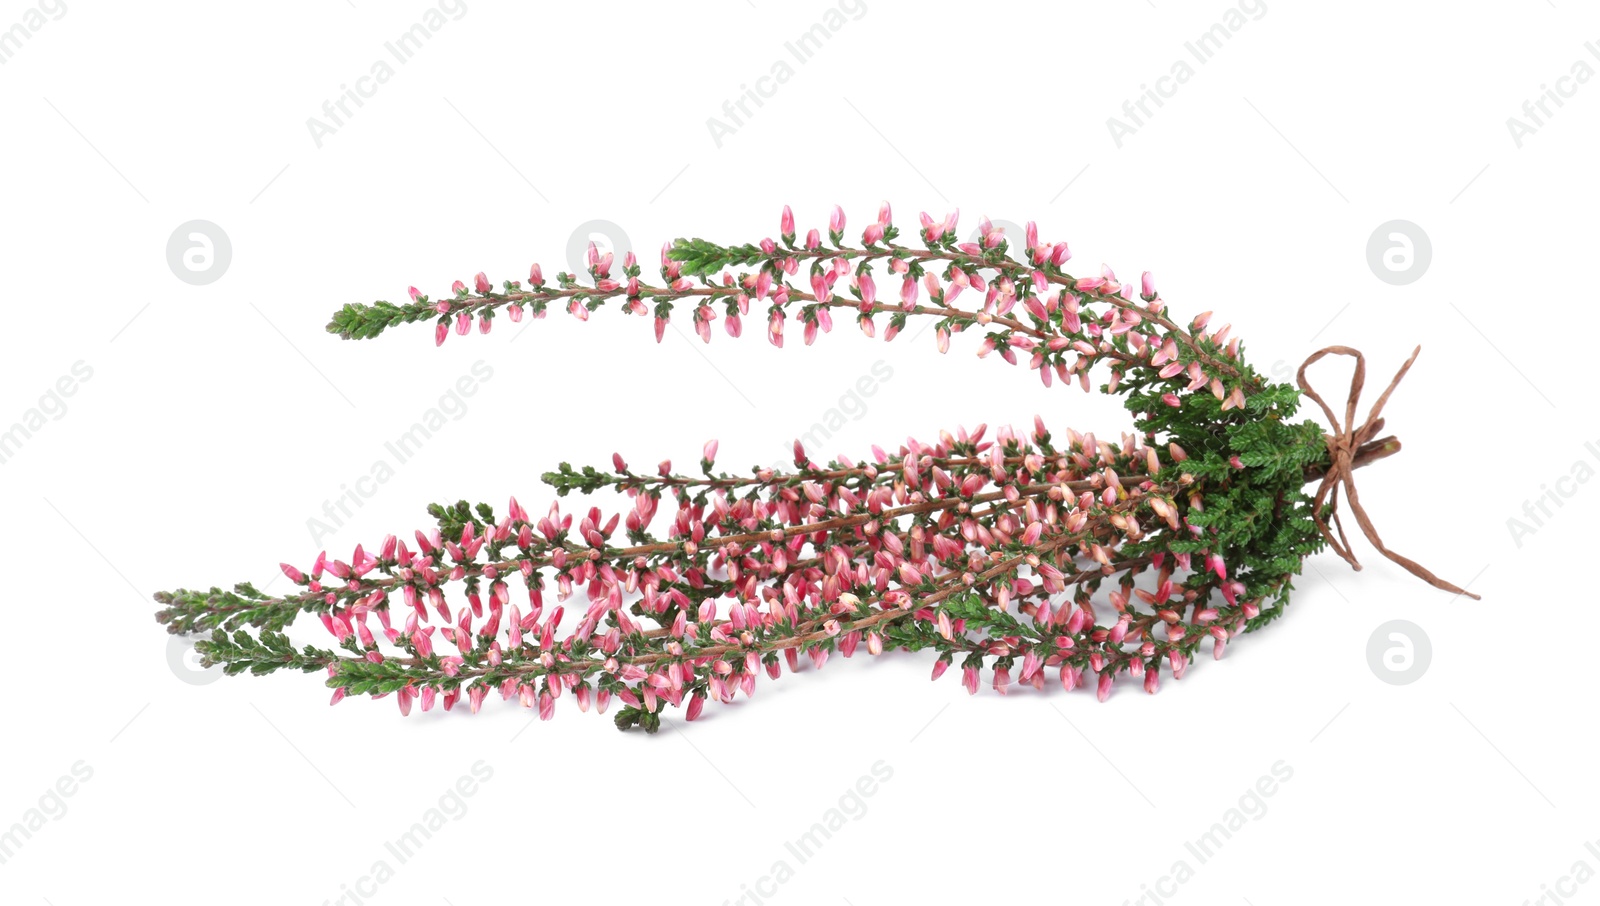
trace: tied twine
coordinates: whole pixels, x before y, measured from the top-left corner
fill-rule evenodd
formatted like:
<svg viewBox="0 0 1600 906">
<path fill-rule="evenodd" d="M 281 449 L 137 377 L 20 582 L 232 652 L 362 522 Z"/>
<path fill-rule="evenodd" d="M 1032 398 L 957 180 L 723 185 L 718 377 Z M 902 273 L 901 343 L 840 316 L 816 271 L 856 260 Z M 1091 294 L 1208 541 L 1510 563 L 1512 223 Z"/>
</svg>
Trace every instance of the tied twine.
<svg viewBox="0 0 1600 906">
<path fill-rule="evenodd" d="M 1416 562 L 1391 550 L 1384 544 L 1361 503 L 1353 479 L 1355 451 L 1374 437 L 1383 426 L 1381 409 L 1420 353 L 1420 345 L 1399 370 L 1373 406 L 1363 424 L 1355 425 L 1356 409 L 1365 381 L 1365 361 L 1362 353 L 1349 347 L 1335 345 L 1324 348 L 1311 355 L 1298 369 L 1297 378 L 1298 387 L 1321 407 L 1332 428 L 1332 433 L 1323 435 L 1331 458 L 1314 498 L 1313 521 L 1331 548 L 1357 571 L 1363 569 L 1353 552 L 1338 516 L 1339 491 L 1342 484 L 1351 510 L 1369 542 L 1387 558 L 1434 587 L 1481 601 L 1481 597 L 1447 582 Z M 1308 367 L 1329 354 L 1351 356 L 1356 360 L 1342 427 L 1332 410 L 1306 380 L 1305 373 Z M 1321 515 L 1325 501 L 1331 505 L 1333 526 L 1338 530 L 1338 538 Z"/>
</svg>

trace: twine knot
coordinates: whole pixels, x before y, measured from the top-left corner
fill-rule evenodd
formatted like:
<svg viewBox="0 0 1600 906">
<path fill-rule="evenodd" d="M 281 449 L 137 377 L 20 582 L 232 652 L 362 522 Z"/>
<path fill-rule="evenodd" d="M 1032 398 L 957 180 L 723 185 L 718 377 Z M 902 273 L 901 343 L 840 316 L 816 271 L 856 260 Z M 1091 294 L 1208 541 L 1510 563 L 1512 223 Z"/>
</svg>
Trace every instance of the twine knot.
<svg viewBox="0 0 1600 906">
<path fill-rule="evenodd" d="M 1317 489 L 1313 506 L 1313 521 L 1331 548 L 1356 570 L 1363 569 L 1352 550 L 1338 516 L 1338 497 L 1342 484 L 1349 507 L 1370 543 L 1387 558 L 1434 587 L 1479 600 L 1480 596 L 1449 583 L 1414 561 L 1387 548 L 1361 504 L 1353 478 L 1353 460 L 1357 450 L 1382 429 L 1381 409 L 1420 353 L 1419 345 L 1398 371 L 1359 426 L 1355 424 L 1356 410 L 1365 379 L 1365 362 L 1362 352 L 1345 346 L 1329 346 L 1312 354 L 1298 369 L 1297 378 L 1298 387 L 1322 408 L 1333 431 L 1323 436 L 1330 454 L 1330 462 Z M 1306 380 L 1305 373 L 1308 367 L 1329 354 L 1351 356 L 1356 360 L 1342 425 L 1332 410 Z M 1337 529 L 1338 538 L 1321 515 L 1325 502 L 1331 506 L 1333 527 Z"/>
</svg>

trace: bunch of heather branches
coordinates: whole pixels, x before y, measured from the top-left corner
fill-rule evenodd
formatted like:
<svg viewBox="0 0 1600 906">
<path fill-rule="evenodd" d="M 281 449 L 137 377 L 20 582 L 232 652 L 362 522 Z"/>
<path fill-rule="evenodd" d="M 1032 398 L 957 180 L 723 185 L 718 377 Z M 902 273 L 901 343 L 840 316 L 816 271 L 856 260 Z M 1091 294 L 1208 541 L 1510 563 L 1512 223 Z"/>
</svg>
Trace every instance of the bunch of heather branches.
<svg viewBox="0 0 1600 906">
<path fill-rule="evenodd" d="M 735 338 L 754 305 L 774 346 L 795 328 L 809 345 L 848 312 L 867 335 L 892 340 L 912 318 L 934 319 L 936 347 L 945 353 L 959 333 L 978 332 L 977 355 L 1031 368 L 1047 386 L 1057 381 L 1124 396 L 1136 427 L 1113 442 L 1086 432 L 974 428 L 819 464 L 796 442 L 793 470 L 721 471 L 709 441 L 695 471 L 635 471 L 618 455 L 608 469 L 562 465 L 543 477 L 559 496 L 611 491 L 632 502 L 619 513 L 560 506 L 531 514 L 513 498 L 502 513 L 485 504 L 433 505 L 431 528 L 283 570 L 297 590 L 271 597 L 249 585 L 159 593 L 159 620 L 176 633 L 210 633 L 196 649 L 227 672 L 324 671 L 335 702 L 349 695 L 394 696 L 402 713 L 466 703 L 474 713 L 493 691 L 549 717 L 562 697 L 603 712 L 618 698 L 617 726 L 656 730 L 667 704 L 696 719 L 706 703 L 753 695 L 761 678 L 861 652 L 932 649 L 935 680 L 959 661 L 962 685 L 974 693 L 986 667 L 994 688 L 1093 685 L 1102 701 L 1124 677 L 1155 693 L 1164 675 L 1178 679 L 1205 650 L 1220 658 L 1232 640 L 1281 615 L 1304 559 L 1325 544 L 1316 503 L 1303 487 L 1334 466 L 1321 427 L 1293 419 L 1301 391 L 1265 379 L 1246 364 L 1228 326 L 1208 330 L 1209 313 L 1177 325 L 1147 274 L 1134 286 L 1107 269 L 1073 277 L 1067 243 L 1041 241 L 1031 222 L 1019 247 L 985 219 L 975 243 L 957 241 L 957 216 L 920 218 L 919 249 L 902 244 L 887 203 L 852 245 L 841 210 L 801 239 L 786 207 L 777 238 L 732 247 L 690 238 L 662 248 L 658 279 L 648 282 L 631 252 L 620 262 L 590 245 L 586 275 L 559 273 L 551 286 L 536 263 L 527 280 L 494 285 L 483 273 L 438 301 L 411 288 L 409 302 L 344 306 L 327 327 L 345 338 L 370 338 L 397 324 L 434 320 L 436 341 L 562 308 L 582 321 L 614 299 L 626 313 L 652 318 L 658 341 L 673 314 L 686 314 L 707 343 L 717 320 Z M 284 631 L 303 612 L 316 615 L 332 642 L 296 647 Z M 1363 437 L 1351 468 L 1396 451 L 1397 441 Z"/>
</svg>

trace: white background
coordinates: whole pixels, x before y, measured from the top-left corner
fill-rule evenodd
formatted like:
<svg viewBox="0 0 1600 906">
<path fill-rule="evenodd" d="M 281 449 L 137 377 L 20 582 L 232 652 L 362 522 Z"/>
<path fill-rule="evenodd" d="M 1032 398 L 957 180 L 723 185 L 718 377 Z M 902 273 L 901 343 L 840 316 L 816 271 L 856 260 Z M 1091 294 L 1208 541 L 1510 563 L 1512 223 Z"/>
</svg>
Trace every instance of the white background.
<svg viewBox="0 0 1600 906">
<path fill-rule="evenodd" d="M 1594 901 L 1600 884 L 1564 880 L 1580 860 L 1600 870 L 1593 764 L 1589 508 L 1600 489 L 1567 481 L 1568 504 L 1518 545 L 1506 522 L 1600 447 L 1592 396 L 1596 86 L 1585 84 L 1518 148 L 1505 121 L 1584 59 L 1600 15 L 1575 2 L 1292 4 L 1271 0 L 1204 66 L 1183 49 L 1230 8 L 1218 3 L 865 3 L 806 64 L 783 49 L 831 8 L 824 2 L 467 4 L 318 148 L 306 125 L 428 9 L 417 3 L 114 4 L 69 0 L 0 67 L 4 183 L 0 281 L 7 318 L 0 427 L 21 417 L 80 360 L 93 375 L 0 469 L 9 659 L 0 829 L 22 819 L 78 761 L 94 773 L 0 868 L 4 902 L 73 906 L 142 897 L 175 904 L 335 902 L 385 857 L 396 871 L 366 902 L 471 905 L 518 900 L 724 904 L 759 884 L 777 903 L 1136 901 L 1147 885 L 1190 903 L 1522 903 L 1554 888 Z M 1127 424 L 1118 406 L 972 356 L 977 341 L 869 343 L 846 321 L 815 345 L 767 346 L 758 321 L 706 348 L 606 308 L 586 325 L 565 316 L 434 346 L 427 324 L 348 344 L 321 329 L 338 305 L 446 288 L 482 268 L 496 280 L 561 269 L 573 228 L 595 217 L 621 225 L 649 266 L 661 240 L 686 234 L 737 242 L 773 234 L 784 202 L 810 227 L 843 203 L 856 236 L 885 197 L 903 225 L 959 205 L 965 234 L 983 213 L 1071 241 L 1079 272 L 1105 260 L 1130 277 L 1148 267 L 1180 317 L 1213 308 L 1280 377 L 1328 342 L 1364 349 L 1378 388 L 1418 342 L 1425 353 L 1386 410 L 1406 452 L 1358 475 L 1365 502 L 1390 545 L 1485 596 L 1480 603 L 1430 590 L 1357 540 L 1361 574 L 1328 553 L 1310 561 L 1287 617 L 1150 697 L 1127 684 L 1104 706 L 1086 692 L 965 696 L 954 675 L 932 685 L 926 656 L 859 657 L 763 685 L 754 699 L 647 738 L 562 705 L 548 724 L 494 697 L 482 713 L 399 717 L 392 699 L 327 707 L 320 676 L 197 677 L 152 618 L 154 590 L 266 580 L 317 553 L 307 524 L 480 359 L 494 370 L 453 420 L 326 541 L 333 552 L 425 525 L 430 500 L 549 501 L 537 475 L 557 463 L 696 461 L 703 440 L 720 437 L 722 464 L 774 463 L 880 358 L 894 370 L 818 458 L 955 427 L 1045 419 L 1110 436 Z M 179 281 L 164 256 L 173 229 L 196 218 L 222 226 L 234 250 L 224 276 L 205 287 Z M 1432 264 L 1409 286 L 1380 282 L 1366 261 L 1368 236 L 1391 219 L 1413 221 L 1431 238 Z M 1365 654 L 1373 630 L 1393 618 L 1414 621 L 1432 642 L 1432 664 L 1411 686 L 1382 683 Z M 401 866 L 384 850 L 480 760 L 493 771 L 458 817 Z M 881 760 L 894 773 L 805 865 L 785 850 Z M 1186 849 L 1281 760 L 1294 773 L 1204 865 Z M 1105 122 L 1181 58 L 1197 72 L 1119 148 Z M 718 148 L 704 121 L 784 58 L 796 72 Z M 1347 373 L 1327 364 L 1318 386 L 1341 399 Z M 6 0 L 0 30 L 24 21 L 31 5 Z M 1182 858 L 1195 872 L 1180 886 L 1161 880 Z M 795 870 L 781 886 L 762 880 L 782 858 Z"/>
</svg>

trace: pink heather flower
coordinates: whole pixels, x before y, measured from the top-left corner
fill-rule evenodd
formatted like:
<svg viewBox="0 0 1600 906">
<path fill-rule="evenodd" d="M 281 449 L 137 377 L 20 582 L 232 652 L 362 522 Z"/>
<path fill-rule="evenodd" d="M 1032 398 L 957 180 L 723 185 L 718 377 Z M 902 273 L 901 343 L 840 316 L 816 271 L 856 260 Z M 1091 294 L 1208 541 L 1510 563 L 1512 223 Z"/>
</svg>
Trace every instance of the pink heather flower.
<svg viewBox="0 0 1600 906">
<path fill-rule="evenodd" d="M 820 233 L 814 228 L 808 231 L 804 246 L 806 250 L 813 251 L 819 248 L 821 244 Z"/>
<path fill-rule="evenodd" d="M 932 680 L 937 681 L 947 670 L 951 662 L 942 658 L 936 660 L 932 669 Z"/>
<path fill-rule="evenodd" d="M 476 291 L 480 294 L 485 294 L 489 293 L 491 289 L 491 285 L 485 273 L 480 271 L 474 276 Z"/>
<path fill-rule="evenodd" d="M 862 274 L 856 282 L 864 312 L 869 309 L 876 303 L 876 288 L 875 283 L 870 274 Z"/>
<path fill-rule="evenodd" d="M 916 279 L 908 275 L 902 282 L 900 296 L 902 310 L 911 311 L 916 305 L 919 293 L 919 285 Z"/>
<path fill-rule="evenodd" d="M 456 333 L 459 335 L 467 335 L 470 331 L 472 322 L 470 314 L 466 310 L 457 314 L 456 327 Z"/>
<path fill-rule="evenodd" d="M 830 233 L 837 234 L 842 233 L 846 222 L 845 215 L 841 207 L 835 204 L 830 214 L 829 223 Z"/>
<path fill-rule="evenodd" d="M 1146 271 L 1142 273 L 1141 282 L 1141 297 L 1146 301 L 1152 301 L 1156 294 L 1152 272 Z"/>
<path fill-rule="evenodd" d="M 306 580 L 304 575 L 300 570 L 288 563 L 280 563 L 280 567 L 285 576 L 297 584 L 305 584 Z"/>
<path fill-rule="evenodd" d="M 886 228 L 892 224 L 892 209 L 889 201 L 885 200 L 881 202 L 878 214 L 878 223 Z"/>
<path fill-rule="evenodd" d="M 410 286 L 407 290 L 412 301 L 416 302 L 420 300 L 422 294 L 418 288 L 414 286 Z"/>
<path fill-rule="evenodd" d="M 1115 625 L 1111 628 L 1108 639 L 1112 644 L 1121 643 L 1125 638 L 1131 622 L 1131 616 L 1127 614 L 1123 614 Z"/>
<path fill-rule="evenodd" d="M 964 665 L 962 672 L 962 684 L 969 694 L 976 694 L 979 683 L 979 674 L 978 669 L 974 666 Z"/>
<path fill-rule="evenodd" d="M 1205 564 L 1205 568 L 1209 571 L 1214 572 L 1219 580 L 1225 580 L 1227 576 L 1226 566 L 1223 559 L 1220 555 L 1214 553 L 1206 555 Z"/>
<path fill-rule="evenodd" d="M 338 641 L 342 642 L 352 634 L 351 626 L 345 618 L 336 614 L 321 614 L 321 620 L 324 626 Z"/>
<path fill-rule="evenodd" d="M 703 447 L 703 459 L 708 462 L 715 460 L 719 445 L 717 440 L 713 439 L 706 442 Z"/>
<path fill-rule="evenodd" d="M 1113 682 L 1113 678 L 1110 670 L 1104 670 L 1099 673 L 1097 683 L 1097 701 L 1104 702 L 1110 698 Z"/>
<path fill-rule="evenodd" d="M 827 304 L 831 299 L 831 292 L 829 284 L 823 272 L 812 273 L 811 285 L 816 301 L 821 304 Z"/>
<path fill-rule="evenodd" d="M 541 267 L 538 263 L 534 263 L 530 268 L 529 277 L 529 281 L 532 286 L 537 287 L 543 284 L 544 280 Z"/>
<path fill-rule="evenodd" d="M 1144 688 L 1147 693 L 1154 694 L 1159 690 L 1160 680 L 1160 671 L 1156 668 L 1150 668 L 1145 670 L 1144 675 Z"/>
<path fill-rule="evenodd" d="M 436 346 L 441 346 L 449 335 L 450 329 L 449 319 L 439 320 L 436 326 L 435 334 Z"/>
<path fill-rule="evenodd" d="M 780 218 L 780 235 L 786 241 L 792 241 L 795 234 L 795 223 L 793 214 L 790 206 L 785 205 Z"/>
<path fill-rule="evenodd" d="M 863 232 L 862 240 L 864 245 L 871 246 L 883 240 L 885 231 L 883 225 L 879 223 L 872 223 Z"/>
</svg>

